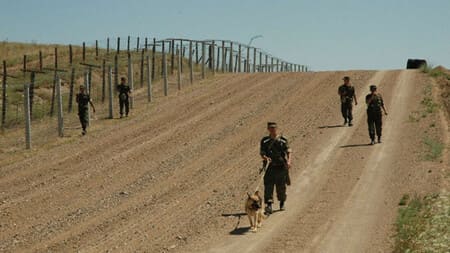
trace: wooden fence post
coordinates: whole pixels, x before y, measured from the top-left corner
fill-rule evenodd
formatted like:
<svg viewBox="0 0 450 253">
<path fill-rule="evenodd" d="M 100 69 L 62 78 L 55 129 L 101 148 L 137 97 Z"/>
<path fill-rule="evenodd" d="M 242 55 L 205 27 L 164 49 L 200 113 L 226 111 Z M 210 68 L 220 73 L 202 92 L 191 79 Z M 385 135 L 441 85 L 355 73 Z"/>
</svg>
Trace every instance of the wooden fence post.
<svg viewBox="0 0 450 253">
<path fill-rule="evenodd" d="M 75 68 L 72 67 L 71 72 L 70 82 L 69 87 L 69 95 L 68 108 L 68 112 L 71 113 L 73 108 L 73 97 L 75 82 Z"/>
<path fill-rule="evenodd" d="M 131 53 L 128 53 L 128 80 L 129 86 L 132 92 L 134 92 L 134 84 L 133 65 L 132 60 Z M 133 109 L 134 101 L 133 95 L 132 97 L 131 95 L 129 99 L 130 104 L 130 108 Z"/>
<path fill-rule="evenodd" d="M 155 78 L 155 69 L 156 65 L 155 67 L 156 59 L 156 38 L 153 38 L 152 53 L 152 70 L 151 72 L 152 76 L 151 75 L 152 82 Z"/>
<path fill-rule="evenodd" d="M 268 72 L 268 56 L 269 55 L 265 54 L 265 67 L 264 72 Z"/>
<path fill-rule="evenodd" d="M 120 37 L 118 37 L 117 40 L 117 47 L 116 54 L 119 54 L 120 52 Z"/>
<path fill-rule="evenodd" d="M 181 54 L 180 69 L 181 73 L 183 73 L 183 62 L 182 60 L 184 56 L 183 41 L 181 38 L 180 43 L 180 56 Z"/>
<path fill-rule="evenodd" d="M 199 55 L 198 50 L 199 52 L 198 45 L 198 41 L 196 41 L 195 44 L 195 49 L 196 63 L 198 66 L 199 62 Z"/>
<path fill-rule="evenodd" d="M 272 57 L 271 56 L 271 61 L 270 72 L 274 72 L 273 69 L 274 62 L 274 58 Z"/>
<path fill-rule="evenodd" d="M 229 72 L 232 73 L 233 71 L 233 42 L 230 42 L 230 51 L 229 66 Z"/>
<path fill-rule="evenodd" d="M 107 60 L 103 59 L 102 64 L 102 95 L 101 99 L 102 103 L 104 103 L 106 94 L 106 61 Z"/>
<path fill-rule="evenodd" d="M 2 90 L 2 119 L 1 117 L 2 128 L 4 128 L 6 121 L 6 111 L 7 99 L 6 95 L 7 81 L 7 69 L 6 62 L 4 59 L 3 64 L 3 71 Z"/>
<path fill-rule="evenodd" d="M 86 70 L 84 73 L 84 83 L 86 92 L 89 96 L 91 95 L 90 92 L 89 75 L 89 74 Z M 90 112 L 90 108 L 88 104 L 88 108 L 87 112 L 88 116 L 87 118 L 88 118 L 87 126 L 91 125 L 90 124 L 91 117 Z"/>
<path fill-rule="evenodd" d="M 64 135 L 64 130 L 63 111 L 62 99 L 61 88 L 61 80 L 58 75 L 57 80 L 57 85 L 56 89 L 57 95 L 57 100 L 58 118 L 58 133 L 59 137 L 63 137 Z"/>
<path fill-rule="evenodd" d="M 136 45 L 137 43 L 136 48 L 136 52 L 139 52 L 140 41 L 140 37 L 137 37 L 137 41 Z"/>
<path fill-rule="evenodd" d="M 114 87 L 117 87 L 118 83 L 119 85 L 118 74 L 119 76 L 118 70 L 119 66 L 118 65 L 118 55 L 116 54 L 114 58 Z"/>
<path fill-rule="evenodd" d="M 112 68 L 110 64 L 108 67 L 108 76 L 109 94 L 109 102 L 108 106 L 109 110 L 108 109 L 109 114 L 108 118 L 111 119 L 113 119 L 113 87 L 112 72 Z"/>
<path fill-rule="evenodd" d="M 43 51 L 39 50 L 39 71 L 43 71 L 43 59 L 42 52 Z"/>
<path fill-rule="evenodd" d="M 171 65 L 170 74 L 173 74 L 174 73 L 175 59 L 175 41 L 173 40 L 172 39 L 169 43 L 169 50 L 171 54 Z"/>
<path fill-rule="evenodd" d="M 225 42 L 226 41 L 222 41 L 222 55 L 221 60 L 222 60 L 221 64 L 222 62 L 221 69 L 223 74 L 225 72 L 226 58 L 225 43 Z"/>
<path fill-rule="evenodd" d="M 73 49 L 71 43 L 69 46 L 69 64 L 72 65 L 73 63 Z M 40 69 L 41 71 L 43 70 L 41 69 Z"/>
<path fill-rule="evenodd" d="M 85 62 L 86 60 L 86 53 L 85 42 L 83 42 L 82 45 L 82 61 Z"/>
<path fill-rule="evenodd" d="M 23 71 L 25 77 L 27 70 L 27 55 L 24 55 L 23 58 Z"/>
<path fill-rule="evenodd" d="M 201 62 L 202 66 L 201 68 L 202 74 L 202 79 L 205 79 L 205 63 L 206 59 L 205 61 L 206 55 L 206 48 L 205 41 L 200 42 L 202 43 L 201 48 L 202 46 L 202 58 Z"/>
<path fill-rule="evenodd" d="M 164 44 L 165 44 L 163 40 L 162 55 L 162 64 L 163 76 L 164 92 L 164 96 L 168 96 L 168 84 L 167 69 L 167 65 L 165 49 Z"/>
<path fill-rule="evenodd" d="M 143 88 L 144 84 L 144 57 L 145 49 L 142 49 L 140 64 L 140 87 Z"/>
<path fill-rule="evenodd" d="M 259 55 L 259 67 L 258 72 L 263 72 L 262 67 L 262 53 L 260 50 Z"/>
<path fill-rule="evenodd" d="M 178 90 L 181 90 L 181 80 L 182 82 L 181 77 L 182 77 L 181 74 L 181 63 L 182 59 L 181 52 L 179 52 L 178 56 L 177 77 Z"/>
<path fill-rule="evenodd" d="M 129 35 L 127 38 L 127 53 L 130 53 L 130 39 L 131 39 Z"/>
<path fill-rule="evenodd" d="M 237 62 L 238 68 L 237 72 L 239 72 L 240 74 L 241 70 L 241 62 L 242 54 L 241 56 L 242 51 L 241 53 L 242 47 L 241 49 L 241 44 L 239 44 L 238 49 L 238 54 L 237 58 L 238 58 Z"/>
<path fill-rule="evenodd" d="M 212 72 L 213 75 L 215 75 L 215 42 L 213 39 L 211 46 L 211 55 L 210 60 Z"/>
<path fill-rule="evenodd" d="M 257 49 L 255 48 L 253 48 L 253 71 L 254 73 L 258 72 L 256 70 L 256 65 L 257 53 Z"/>
<path fill-rule="evenodd" d="M 25 135 L 26 145 L 26 149 L 31 149 L 31 122 L 30 107 L 29 90 L 29 86 L 30 85 L 26 84 L 24 86 L 24 104 L 25 124 Z"/>
<path fill-rule="evenodd" d="M 107 45 L 106 54 L 109 55 L 110 51 L 110 39 L 108 36 L 107 41 Z"/>
<path fill-rule="evenodd" d="M 145 50 L 147 53 L 148 49 L 148 39 L 149 38 L 145 37 L 145 43 L 144 41 L 145 45 Z"/>
<path fill-rule="evenodd" d="M 151 72 L 150 59 L 148 55 L 146 56 L 147 70 L 147 92 L 148 102 L 152 102 L 152 87 Z"/>
<path fill-rule="evenodd" d="M 194 69 L 193 62 L 193 53 L 192 55 L 193 45 L 192 40 L 190 40 L 189 43 L 189 58 L 190 74 L 190 84 L 193 84 L 193 67 Z"/>
<path fill-rule="evenodd" d="M 251 47 L 247 46 L 246 55 L 246 64 L 245 69 L 246 67 L 246 72 L 249 73 L 250 71 L 250 48 Z"/>
<path fill-rule="evenodd" d="M 99 53 L 98 40 L 95 40 L 95 49 L 96 59 L 98 59 Z"/>
</svg>

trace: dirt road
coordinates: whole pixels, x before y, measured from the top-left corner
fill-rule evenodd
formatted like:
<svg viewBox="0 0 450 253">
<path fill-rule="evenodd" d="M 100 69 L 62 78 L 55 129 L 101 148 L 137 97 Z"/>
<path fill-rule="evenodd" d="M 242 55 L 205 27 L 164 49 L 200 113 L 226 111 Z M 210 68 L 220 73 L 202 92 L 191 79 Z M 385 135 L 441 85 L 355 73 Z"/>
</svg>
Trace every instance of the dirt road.
<svg viewBox="0 0 450 253">
<path fill-rule="evenodd" d="M 0 164 L 0 251 L 9 252 L 286 252 L 387 252 L 398 200 L 404 192 L 439 190 L 441 179 L 440 173 L 429 173 L 417 159 L 421 140 L 415 136 L 426 126 L 407 122 L 409 113 L 420 106 L 421 88 L 426 79 L 415 71 L 351 71 L 341 72 L 220 75 L 210 81 L 201 83 L 165 98 L 158 98 L 154 105 L 137 109 L 131 118 L 120 121 L 98 121 L 84 139 L 75 135 L 60 145 L 47 145 L 31 153 L 24 153 L 21 160 L 2 154 Z M 277 121 L 294 149 L 293 185 L 289 188 L 287 211 L 274 213 L 257 234 L 247 234 L 248 220 L 244 217 L 236 227 L 247 191 L 254 189 L 258 180 L 257 170 L 260 165 L 258 154 L 259 139 L 265 134 L 265 123 L 270 120 Z M 371 83 L 377 84 L 391 113 L 386 119 L 384 143 L 374 146 L 367 146 L 368 141 L 363 98 Z M 337 126 L 342 123 L 337 95 L 337 87 L 344 75 L 351 75 L 360 104 L 355 108 L 355 125 L 351 128 Z"/>
</svg>

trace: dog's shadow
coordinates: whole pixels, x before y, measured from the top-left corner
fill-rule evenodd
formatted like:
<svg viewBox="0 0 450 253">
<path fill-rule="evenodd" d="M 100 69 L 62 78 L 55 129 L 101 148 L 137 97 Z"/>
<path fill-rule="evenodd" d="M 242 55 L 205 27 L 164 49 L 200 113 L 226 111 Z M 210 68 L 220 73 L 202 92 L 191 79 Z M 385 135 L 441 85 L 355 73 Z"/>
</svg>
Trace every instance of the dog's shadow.
<svg viewBox="0 0 450 253">
<path fill-rule="evenodd" d="M 248 214 L 244 213 L 226 213 L 228 214 L 223 214 L 220 216 L 227 217 L 237 217 L 238 219 L 238 221 L 235 227 L 232 231 L 229 232 L 230 235 L 244 235 L 249 232 L 251 227 L 250 226 L 244 227 L 239 227 L 242 215 L 243 216 L 245 217 Z M 280 212 L 280 210 L 274 210 L 273 213 Z M 266 219 L 270 216 L 266 216 L 266 218 L 264 219 Z"/>
</svg>

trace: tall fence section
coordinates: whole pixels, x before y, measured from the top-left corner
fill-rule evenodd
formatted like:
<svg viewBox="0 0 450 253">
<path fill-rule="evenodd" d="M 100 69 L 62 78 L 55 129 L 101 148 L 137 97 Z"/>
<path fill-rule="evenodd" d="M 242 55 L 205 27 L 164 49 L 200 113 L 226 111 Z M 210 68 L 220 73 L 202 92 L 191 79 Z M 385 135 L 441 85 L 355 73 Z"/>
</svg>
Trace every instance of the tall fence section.
<svg viewBox="0 0 450 253">
<path fill-rule="evenodd" d="M 180 38 L 170 38 L 161 40 L 128 36 L 124 42 L 119 38 L 96 41 L 88 46 L 84 41 L 81 46 L 63 46 L 47 47 L 35 55 L 24 55 L 22 63 L 3 61 L 1 75 L 1 129 L 25 125 L 26 148 L 31 148 L 31 123 L 35 120 L 58 116 L 58 136 L 64 136 L 64 114 L 74 112 L 76 90 L 79 84 L 84 84 L 88 93 L 96 103 L 104 106 L 108 118 L 113 118 L 113 101 L 116 87 L 121 77 L 125 77 L 133 91 L 145 90 L 146 102 L 152 102 L 155 90 L 161 90 L 164 96 L 168 96 L 171 88 L 180 90 L 183 86 L 219 73 L 293 72 L 308 72 L 307 66 L 288 62 L 272 55 L 259 48 L 230 40 L 195 40 Z M 134 107 L 135 101 L 131 97 L 130 106 Z M 154 86 L 155 82 L 162 83 L 161 87 Z"/>
</svg>

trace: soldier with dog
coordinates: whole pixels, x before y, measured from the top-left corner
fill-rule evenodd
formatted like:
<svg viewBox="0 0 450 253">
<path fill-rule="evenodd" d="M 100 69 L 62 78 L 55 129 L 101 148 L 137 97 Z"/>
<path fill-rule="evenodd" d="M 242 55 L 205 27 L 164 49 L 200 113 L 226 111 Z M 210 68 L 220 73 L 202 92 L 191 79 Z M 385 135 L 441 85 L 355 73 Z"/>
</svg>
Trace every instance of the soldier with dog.
<svg viewBox="0 0 450 253">
<path fill-rule="evenodd" d="M 285 210 L 286 192 L 286 185 L 290 185 L 289 173 L 289 169 L 291 165 L 291 150 L 289 146 L 288 141 L 285 137 L 278 135 L 277 128 L 277 124 L 274 122 L 268 122 L 267 127 L 269 134 L 261 140 L 260 147 L 260 154 L 264 161 L 265 165 L 267 165 L 267 171 L 265 171 L 264 180 L 264 194 L 265 210 L 267 214 L 271 214 L 273 211 L 272 207 L 273 201 L 273 195 L 274 187 L 276 190 L 277 198 L 280 202 L 280 210 Z"/>
</svg>

